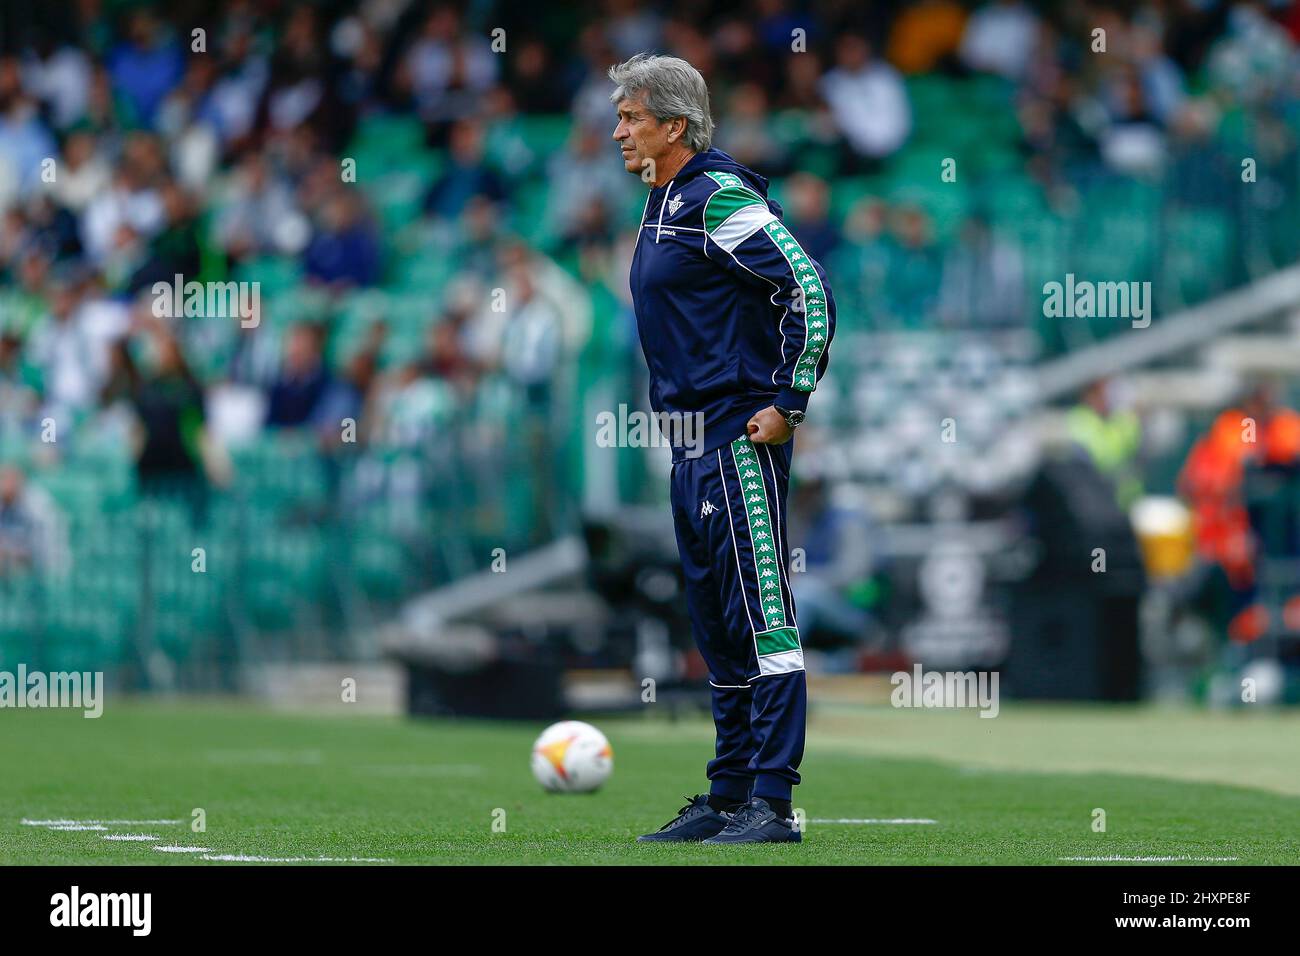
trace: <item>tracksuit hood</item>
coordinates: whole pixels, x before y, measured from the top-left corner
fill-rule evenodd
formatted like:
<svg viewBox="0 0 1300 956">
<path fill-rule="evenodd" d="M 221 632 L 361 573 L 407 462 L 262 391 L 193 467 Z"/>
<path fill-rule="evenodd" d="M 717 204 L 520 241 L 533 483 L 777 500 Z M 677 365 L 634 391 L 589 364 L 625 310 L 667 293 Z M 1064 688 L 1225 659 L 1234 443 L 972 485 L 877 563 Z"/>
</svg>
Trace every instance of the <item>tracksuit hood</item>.
<svg viewBox="0 0 1300 956">
<path fill-rule="evenodd" d="M 749 187 L 765 199 L 778 217 L 783 217 L 783 211 L 779 203 L 769 197 L 768 192 L 770 183 L 767 178 L 743 165 L 727 153 L 719 149 L 712 147 L 694 155 L 682 168 L 669 184 L 659 188 L 665 188 L 670 185 L 683 185 L 698 175 L 707 171 L 713 171 L 729 173 L 738 177 Z"/>
</svg>

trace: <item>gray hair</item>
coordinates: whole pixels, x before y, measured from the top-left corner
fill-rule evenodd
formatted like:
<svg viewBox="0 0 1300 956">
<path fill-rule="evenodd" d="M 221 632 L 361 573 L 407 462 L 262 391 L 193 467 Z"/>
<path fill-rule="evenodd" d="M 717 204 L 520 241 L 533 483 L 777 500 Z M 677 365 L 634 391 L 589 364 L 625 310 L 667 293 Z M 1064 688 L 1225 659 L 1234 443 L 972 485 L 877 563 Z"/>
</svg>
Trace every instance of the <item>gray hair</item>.
<svg viewBox="0 0 1300 956">
<path fill-rule="evenodd" d="M 610 98 L 616 106 L 624 97 L 638 100 L 660 123 L 681 116 L 687 123 L 684 138 L 688 147 L 698 153 L 710 148 L 714 125 L 711 116 L 707 85 L 698 70 L 682 58 L 644 53 L 609 68 L 608 77 L 617 85 Z"/>
</svg>

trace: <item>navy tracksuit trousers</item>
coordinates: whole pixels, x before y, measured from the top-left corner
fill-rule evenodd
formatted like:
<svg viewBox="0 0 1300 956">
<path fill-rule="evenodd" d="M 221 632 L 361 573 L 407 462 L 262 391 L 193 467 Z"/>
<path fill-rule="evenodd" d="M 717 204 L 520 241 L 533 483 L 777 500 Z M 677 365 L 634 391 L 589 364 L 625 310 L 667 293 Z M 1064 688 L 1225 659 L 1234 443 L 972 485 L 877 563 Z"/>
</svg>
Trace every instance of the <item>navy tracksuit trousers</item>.
<svg viewBox="0 0 1300 956">
<path fill-rule="evenodd" d="M 709 669 L 717 751 L 707 770 L 711 793 L 741 802 L 753 796 L 789 801 L 804 750 L 807 694 L 802 652 L 787 573 L 786 502 L 794 440 L 775 446 L 753 443 L 745 436 L 714 451 L 673 463 L 671 477 L 671 500 L 678 546 L 685 573 L 687 603 L 694 639 Z"/>
</svg>

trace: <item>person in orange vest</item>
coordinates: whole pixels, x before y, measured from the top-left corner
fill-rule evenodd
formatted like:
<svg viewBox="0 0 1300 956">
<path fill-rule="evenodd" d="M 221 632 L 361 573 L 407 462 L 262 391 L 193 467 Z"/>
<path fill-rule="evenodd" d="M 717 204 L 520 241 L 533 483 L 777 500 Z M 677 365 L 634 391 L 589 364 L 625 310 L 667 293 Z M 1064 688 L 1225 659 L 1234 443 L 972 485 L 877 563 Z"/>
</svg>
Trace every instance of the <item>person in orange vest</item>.
<svg viewBox="0 0 1300 956">
<path fill-rule="evenodd" d="M 1233 594 L 1233 615 L 1227 626 L 1230 639 L 1244 643 L 1260 637 L 1269 627 L 1267 609 L 1256 601 L 1255 570 L 1256 544 L 1243 496 L 1243 484 L 1246 468 L 1251 465 L 1293 467 L 1300 465 L 1300 413 L 1281 405 L 1271 382 L 1253 387 L 1243 402 L 1220 413 L 1206 434 L 1194 443 L 1178 479 L 1178 491 L 1191 505 L 1198 554 L 1222 567 Z M 1300 614 L 1300 595 L 1287 602 L 1286 617 Z"/>
</svg>

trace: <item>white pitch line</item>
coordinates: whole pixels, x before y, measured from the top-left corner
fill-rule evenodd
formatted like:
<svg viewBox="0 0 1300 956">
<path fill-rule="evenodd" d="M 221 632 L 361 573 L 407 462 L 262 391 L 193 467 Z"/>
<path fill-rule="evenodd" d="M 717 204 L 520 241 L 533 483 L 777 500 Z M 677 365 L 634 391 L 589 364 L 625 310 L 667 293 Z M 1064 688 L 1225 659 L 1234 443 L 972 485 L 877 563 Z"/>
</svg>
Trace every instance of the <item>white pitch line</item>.
<svg viewBox="0 0 1300 956">
<path fill-rule="evenodd" d="M 1113 856 L 1089 857 L 1078 856 L 1072 857 L 1060 857 L 1057 861 L 1084 862 L 1167 862 L 1184 861 L 1207 862 L 1226 862 L 1240 860 L 1237 856 L 1225 857 L 1196 857 L 1184 855 L 1176 856 L 1139 856 L 1135 857 Z"/>
<path fill-rule="evenodd" d="M 49 830 L 54 831 L 103 831 L 108 829 L 107 826 L 91 824 L 58 824 L 45 827 Z"/>
<path fill-rule="evenodd" d="M 153 848 L 155 851 L 173 853 L 209 853 L 212 851 L 208 848 L 181 846 L 176 846 L 158 845 Z"/>
<path fill-rule="evenodd" d="M 112 826 L 127 825 L 172 825 L 179 824 L 181 820 L 171 819 L 126 820 L 92 819 L 65 819 L 31 820 L 23 817 L 21 824 L 27 826 L 43 826 L 96 825 Z"/>
<path fill-rule="evenodd" d="M 384 863 L 395 862 L 389 858 L 363 858 L 357 857 L 339 858 L 322 856 L 312 857 L 274 857 L 240 854 L 207 854 L 200 858 L 208 861 L 231 862 L 276 863 L 327 862 Z"/>
<path fill-rule="evenodd" d="M 161 838 L 153 835 L 141 834 L 109 834 L 102 837 L 103 840 L 112 841 L 157 842 Z"/>
<path fill-rule="evenodd" d="M 836 819 L 813 819 L 806 822 L 814 824 L 851 824 L 872 825 L 879 824 L 883 825 L 906 824 L 936 824 L 937 820 L 921 818 L 840 818 Z"/>
</svg>

